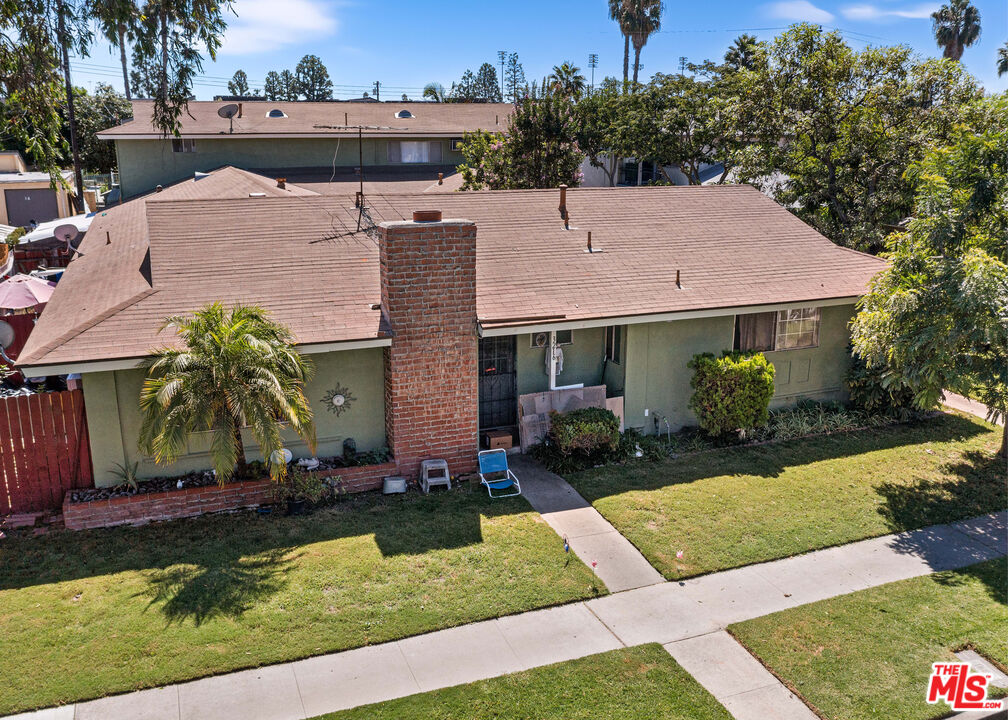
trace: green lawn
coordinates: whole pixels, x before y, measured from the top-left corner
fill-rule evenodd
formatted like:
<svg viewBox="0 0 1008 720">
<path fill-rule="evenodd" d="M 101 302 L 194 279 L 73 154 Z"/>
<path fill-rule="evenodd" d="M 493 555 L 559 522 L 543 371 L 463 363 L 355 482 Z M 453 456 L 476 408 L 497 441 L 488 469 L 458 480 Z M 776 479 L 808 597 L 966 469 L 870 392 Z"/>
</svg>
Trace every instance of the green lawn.
<svg viewBox="0 0 1008 720">
<path fill-rule="evenodd" d="M 660 645 L 652 644 L 614 651 L 506 676 L 325 715 L 325 720 L 468 720 L 474 718 L 491 718 L 498 720 L 591 720 L 597 719 L 728 720 L 732 718 L 721 705 L 671 658 Z"/>
<path fill-rule="evenodd" d="M 301 517 L 266 517 L 245 513 L 102 531 L 58 532 L 39 538 L 17 536 L 0 541 L 0 715 L 365 645 L 591 596 L 597 593 L 591 571 L 563 550 L 562 542 L 521 497 L 494 501 L 468 484 L 454 491 L 389 498 L 371 495 Z"/>
<path fill-rule="evenodd" d="M 808 552 L 820 548 L 1008 508 L 1004 462 L 994 458 L 1000 443 L 1000 429 L 960 415 L 943 415 L 923 422 L 745 448 L 724 449 L 655 463 L 640 462 L 598 468 L 569 476 L 568 480 L 670 580 Z"/>
<path fill-rule="evenodd" d="M 949 715 L 948 705 L 927 705 L 924 699 L 932 663 L 957 660 L 951 653 L 967 646 L 1008 669 L 1008 592 L 1005 581 L 1008 561 L 1002 558 L 963 569 L 902 581 L 777 613 L 729 627 L 729 631 L 789 685 L 830 720 L 893 718 L 904 720 L 929 720 Z"/>
</svg>

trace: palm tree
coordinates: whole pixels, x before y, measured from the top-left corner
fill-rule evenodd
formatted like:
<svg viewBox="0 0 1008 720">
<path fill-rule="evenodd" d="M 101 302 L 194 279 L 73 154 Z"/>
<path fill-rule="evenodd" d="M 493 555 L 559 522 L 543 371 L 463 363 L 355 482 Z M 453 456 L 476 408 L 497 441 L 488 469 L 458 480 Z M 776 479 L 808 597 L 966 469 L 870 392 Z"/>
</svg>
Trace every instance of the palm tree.
<svg viewBox="0 0 1008 720">
<path fill-rule="evenodd" d="M 998 63 L 997 65 L 999 77 L 1008 72 L 1008 42 L 1006 42 L 1004 46 L 998 50 Z"/>
<path fill-rule="evenodd" d="M 553 71 L 547 80 L 556 92 L 576 100 L 582 96 L 586 88 L 586 79 L 581 73 L 580 68 L 565 60 L 561 65 L 553 66 Z"/>
<path fill-rule="evenodd" d="M 744 33 L 736 38 L 725 54 L 724 59 L 725 64 L 734 70 L 749 69 L 753 69 L 755 65 L 756 57 L 759 50 L 759 41 L 755 36 Z"/>
<path fill-rule="evenodd" d="M 956 61 L 960 60 L 966 47 L 970 46 L 979 38 L 981 30 L 979 11 L 967 0 L 953 0 L 944 6 L 932 13 L 933 29 L 938 46 L 944 49 L 943 56 Z"/>
<path fill-rule="evenodd" d="M 630 38 L 635 51 L 633 77 L 633 85 L 637 86 L 640 63 L 640 54 L 651 34 L 660 30 L 663 7 L 661 0 L 628 0 L 628 26 L 630 30 Z"/>
<path fill-rule="evenodd" d="M 119 49 L 123 75 L 126 99 L 131 101 L 131 95 L 126 47 L 128 39 L 134 39 L 139 14 L 134 0 L 93 0 L 93 11 L 102 35 L 107 39 L 111 46 Z"/>
<path fill-rule="evenodd" d="M 197 311 L 194 315 L 169 317 L 161 329 L 174 328 L 182 342 L 183 348 L 162 347 L 145 364 L 148 374 L 139 398 L 143 417 L 139 441 L 140 449 L 160 463 L 172 463 L 185 452 L 189 435 L 205 431 L 211 434 L 210 450 L 214 468 L 221 485 L 234 476 L 248 475 L 241 429 L 246 426 L 253 433 L 265 458 L 283 447 L 279 424 L 286 423 L 315 451 L 315 433 L 310 405 L 304 394 L 304 384 L 312 376 L 313 366 L 294 348 L 292 335 L 286 327 L 271 320 L 265 311 L 252 305 L 227 308 L 216 302 Z M 275 480 L 284 476 L 287 467 L 282 463 L 271 463 L 270 471 Z"/>
<path fill-rule="evenodd" d="M 616 21 L 624 38 L 623 67 L 623 83 L 624 91 L 627 86 L 629 75 L 629 62 L 630 30 L 627 22 L 628 18 L 628 8 L 631 0 L 609 0 L 609 13 L 610 19 Z"/>
<path fill-rule="evenodd" d="M 444 86 L 437 82 L 433 82 L 425 85 L 422 95 L 424 99 L 435 102 L 445 102 L 446 99 Z"/>
</svg>

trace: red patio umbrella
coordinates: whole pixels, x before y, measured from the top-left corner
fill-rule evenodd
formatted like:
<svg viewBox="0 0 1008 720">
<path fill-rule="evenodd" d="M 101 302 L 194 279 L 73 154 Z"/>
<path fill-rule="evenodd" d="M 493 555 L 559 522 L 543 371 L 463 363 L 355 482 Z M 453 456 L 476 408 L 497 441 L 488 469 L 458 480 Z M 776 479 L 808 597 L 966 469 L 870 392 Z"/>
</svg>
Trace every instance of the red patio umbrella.
<svg viewBox="0 0 1008 720">
<path fill-rule="evenodd" d="M 31 276 L 23 274 L 18 274 L 0 283 L 0 309 L 15 310 L 30 308 L 47 303 L 51 297 L 56 284 Z"/>
</svg>

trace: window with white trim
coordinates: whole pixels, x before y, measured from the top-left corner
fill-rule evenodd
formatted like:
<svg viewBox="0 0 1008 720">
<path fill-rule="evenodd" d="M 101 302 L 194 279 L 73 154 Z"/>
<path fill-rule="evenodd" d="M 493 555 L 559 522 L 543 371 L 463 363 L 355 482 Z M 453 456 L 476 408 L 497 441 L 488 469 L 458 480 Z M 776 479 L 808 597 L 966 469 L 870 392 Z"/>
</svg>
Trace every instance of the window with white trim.
<svg viewBox="0 0 1008 720">
<path fill-rule="evenodd" d="M 777 351 L 818 347 L 820 316 L 819 308 L 800 308 L 796 309 L 779 311 L 777 319 L 775 348 Z"/>
<path fill-rule="evenodd" d="M 556 343 L 558 346 L 565 345 L 573 345 L 573 331 L 569 329 L 567 330 L 556 330 Z M 530 335 L 530 348 L 544 347 L 548 342 L 548 332 L 542 333 L 534 333 Z M 545 336 L 537 338 L 540 335 Z"/>
<path fill-rule="evenodd" d="M 195 140 L 187 138 L 172 138 L 172 149 L 173 153 L 195 153 Z"/>
</svg>

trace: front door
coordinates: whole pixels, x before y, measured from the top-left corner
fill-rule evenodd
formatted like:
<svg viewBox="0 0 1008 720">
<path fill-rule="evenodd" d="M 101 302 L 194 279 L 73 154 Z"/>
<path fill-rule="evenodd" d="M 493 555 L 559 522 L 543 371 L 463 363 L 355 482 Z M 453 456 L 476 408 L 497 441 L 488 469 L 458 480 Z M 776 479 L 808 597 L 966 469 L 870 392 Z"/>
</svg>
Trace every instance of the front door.
<svg viewBox="0 0 1008 720">
<path fill-rule="evenodd" d="M 512 426 L 516 424 L 517 406 L 516 361 L 516 336 L 511 336 L 483 337 L 479 342 L 479 424 L 481 430 Z"/>
</svg>

